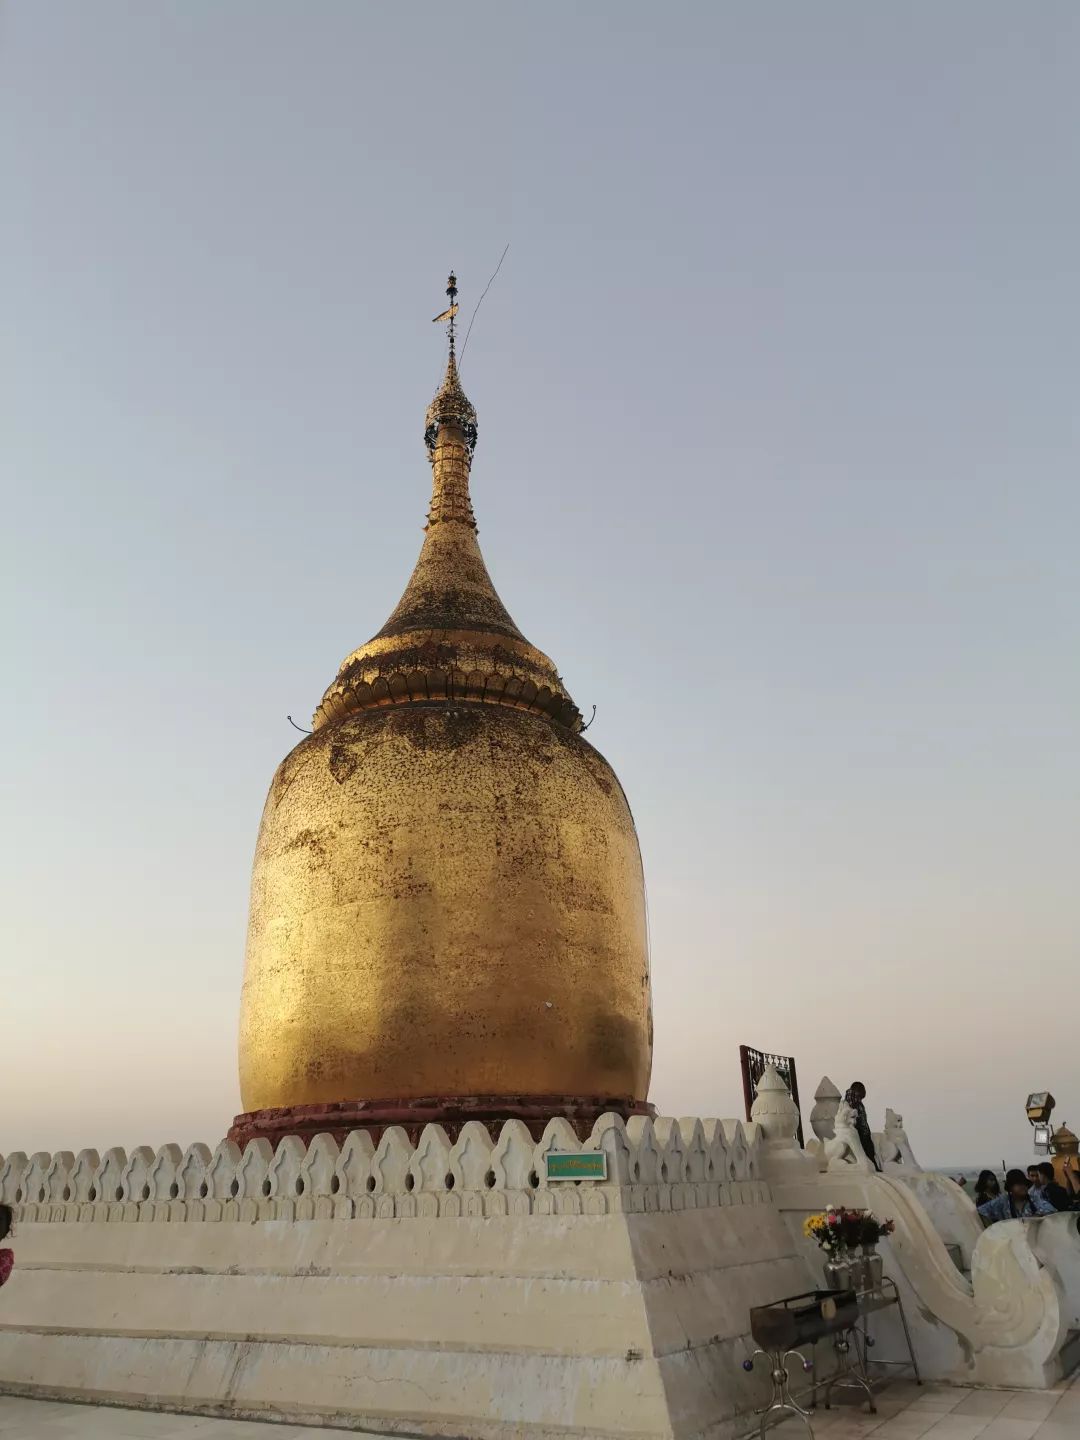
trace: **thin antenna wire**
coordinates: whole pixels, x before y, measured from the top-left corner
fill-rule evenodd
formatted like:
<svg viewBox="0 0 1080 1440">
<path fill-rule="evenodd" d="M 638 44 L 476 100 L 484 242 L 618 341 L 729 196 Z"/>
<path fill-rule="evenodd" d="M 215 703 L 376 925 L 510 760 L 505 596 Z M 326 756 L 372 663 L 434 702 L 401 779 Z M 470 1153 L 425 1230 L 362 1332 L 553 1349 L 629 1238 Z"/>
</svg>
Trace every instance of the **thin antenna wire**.
<svg viewBox="0 0 1080 1440">
<path fill-rule="evenodd" d="M 462 361 L 476 316 L 482 302 L 498 274 L 509 248 L 508 242 L 497 265 L 496 269 L 478 300 L 473 312 L 460 353 L 459 362 Z"/>
</svg>

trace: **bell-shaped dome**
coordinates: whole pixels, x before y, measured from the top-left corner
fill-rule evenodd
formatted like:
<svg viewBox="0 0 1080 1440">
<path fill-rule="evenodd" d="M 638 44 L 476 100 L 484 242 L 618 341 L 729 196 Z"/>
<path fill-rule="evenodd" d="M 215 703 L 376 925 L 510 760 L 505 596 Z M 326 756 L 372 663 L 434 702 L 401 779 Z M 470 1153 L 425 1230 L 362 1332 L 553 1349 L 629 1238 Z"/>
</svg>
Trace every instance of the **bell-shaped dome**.
<svg viewBox="0 0 1080 1440">
<path fill-rule="evenodd" d="M 384 1123 L 401 1108 L 454 1125 L 456 1116 L 521 1114 L 531 1122 L 559 1112 L 587 1121 L 601 1109 L 645 1110 L 651 1058 L 651 1007 L 643 877 L 636 833 L 622 788 L 605 759 L 579 734 L 582 719 L 551 661 L 522 636 L 496 593 L 478 545 L 468 479 L 478 430 L 451 351 L 445 377 L 427 413 L 425 433 L 434 483 L 422 551 L 402 598 L 379 633 L 345 660 L 314 714 L 314 732 L 281 763 L 267 799 L 255 859 L 241 1024 L 240 1063 L 244 1107 L 237 1135 L 334 1126 Z"/>
</svg>

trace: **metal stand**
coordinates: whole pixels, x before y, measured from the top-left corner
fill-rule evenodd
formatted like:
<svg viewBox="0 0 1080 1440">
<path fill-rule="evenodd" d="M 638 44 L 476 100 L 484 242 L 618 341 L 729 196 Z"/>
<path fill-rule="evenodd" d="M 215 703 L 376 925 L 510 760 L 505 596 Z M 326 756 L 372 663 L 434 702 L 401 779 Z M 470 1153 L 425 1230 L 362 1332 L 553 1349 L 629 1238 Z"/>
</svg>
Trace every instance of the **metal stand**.
<svg viewBox="0 0 1080 1440">
<path fill-rule="evenodd" d="M 768 1405 L 754 1411 L 759 1440 L 764 1440 L 770 1423 L 798 1415 L 812 1440 L 814 1432 L 810 1414 L 817 1406 L 819 1388 L 824 1392 L 824 1407 L 829 1409 L 834 1388 L 859 1390 L 873 1414 L 877 1413 L 873 1382 L 868 1372 L 868 1353 L 875 1343 L 868 1331 L 869 1315 L 896 1305 L 910 1359 L 878 1363 L 911 1369 L 918 1383 L 922 1384 L 904 1310 L 895 1283 L 881 1275 L 880 1268 L 865 1279 L 863 1288 L 814 1290 L 750 1309 L 751 1333 L 759 1348 L 741 1364 L 746 1372 L 752 1372 L 759 1356 L 768 1360 L 773 1390 Z M 813 1349 L 819 1341 L 831 1339 L 837 1363 L 828 1377 L 818 1380 Z M 793 1357 L 811 1377 L 807 1385 L 794 1390 L 788 1368 Z M 808 1359 L 799 1346 L 805 1347 L 812 1358 Z M 808 1409 L 800 1402 L 809 1396 Z"/>
<path fill-rule="evenodd" d="M 876 1289 L 858 1293 L 858 1319 L 851 1329 L 841 1332 L 833 1338 L 838 1363 L 835 1372 L 821 1384 L 826 1409 L 830 1408 L 831 1389 L 836 1388 L 862 1390 L 866 1395 L 871 1413 L 876 1413 L 874 1383 L 869 1374 L 869 1350 L 876 1344 L 868 1331 L 868 1317 L 875 1312 L 895 1306 L 898 1312 L 909 1358 L 905 1361 L 874 1361 L 878 1366 L 911 1370 L 918 1385 L 922 1382 L 906 1316 L 898 1288 L 893 1280 L 885 1276 Z"/>
<path fill-rule="evenodd" d="M 809 1413 L 801 1407 L 793 1395 L 787 1367 L 788 1360 L 793 1357 L 799 1361 L 804 1371 L 809 1372 L 813 1371 L 813 1362 L 807 1359 L 797 1350 L 770 1350 L 758 1349 L 743 1364 L 743 1368 L 748 1372 L 753 1370 L 756 1359 L 761 1355 L 769 1361 L 773 1390 L 770 1402 L 760 1413 L 759 1440 L 764 1440 L 771 1416 L 791 1413 L 801 1418 L 810 1436 L 814 1435 Z"/>
<path fill-rule="evenodd" d="M 825 1409 L 831 1409 L 831 1396 L 833 1388 L 861 1390 L 865 1393 L 871 1414 L 877 1414 L 877 1409 L 873 1389 L 866 1370 L 865 1343 L 861 1348 L 859 1342 L 859 1327 L 855 1326 L 850 1330 L 839 1333 L 833 1339 L 836 1356 L 836 1369 L 822 1384 Z M 864 1342 L 870 1343 L 869 1338 L 864 1335 Z"/>
</svg>

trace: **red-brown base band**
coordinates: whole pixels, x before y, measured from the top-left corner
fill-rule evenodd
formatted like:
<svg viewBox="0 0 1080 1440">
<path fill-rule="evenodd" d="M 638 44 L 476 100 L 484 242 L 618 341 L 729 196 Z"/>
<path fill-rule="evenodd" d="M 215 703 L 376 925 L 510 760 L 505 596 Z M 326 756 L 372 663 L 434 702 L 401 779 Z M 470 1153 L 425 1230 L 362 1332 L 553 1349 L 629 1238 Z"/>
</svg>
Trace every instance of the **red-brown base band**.
<svg viewBox="0 0 1080 1440">
<path fill-rule="evenodd" d="M 426 1123 L 439 1123 L 455 1140 L 466 1121 L 475 1120 L 485 1124 L 494 1139 L 505 1120 L 521 1119 L 537 1141 L 549 1120 L 557 1116 L 567 1119 L 581 1139 L 586 1139 L 598 1117 L 605 1113 L 654 1116 L 655 1108 L 647 1102 L 627 1098 L 559 1095 L 517 1096 L 488 1095 L 369 1101 L 348 1101 L 275 1108 L 240 1114 L 235 1119 L 227 1137 L 242 1148 L 253 1138 L 264 1137 L 274 1145 L 286 1135 L 297 1135 L 307 1143 L 317 1134 L 331 1134 L 340 1145 L 351 1130 L 369 1130 L 376 1145 L 387 1126 L 403 1126 L 414 1145 Z"/>
</svg>

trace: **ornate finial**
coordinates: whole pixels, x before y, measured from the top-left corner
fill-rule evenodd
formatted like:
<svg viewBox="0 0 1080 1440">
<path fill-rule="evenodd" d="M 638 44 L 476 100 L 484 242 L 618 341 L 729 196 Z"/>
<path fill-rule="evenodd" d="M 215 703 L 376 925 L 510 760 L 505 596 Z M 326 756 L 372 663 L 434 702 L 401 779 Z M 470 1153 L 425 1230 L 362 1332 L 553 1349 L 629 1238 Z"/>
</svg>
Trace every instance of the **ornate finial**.
<svg viewBox="0 0 1080 1440">
<path fill-rule="evenodd" d="M 465 395 L 460 382 L 456 361 L 456 316 L 458 312 L 456 276 L 452 271 L 448 278 L 446 293 L 451 302 L 449 308 L 434 318 L 433 323 L 447 322 L 448 328 L 449 351 L 446 371 L 442 385 L 428 408 L 425 423 L 425 441 L 430 459 L 434 460 L 434 454 L 440 428 L 445 423 L 455 424 L 462 431 L 470 460 L 474 451 L 477 437 L 477 422 L 476 411 Z"/>
<path fill-rule="evenodd" d="M 458 292 L 456 276 L 452 271 L 448 278 L 446 293 L 450 301 L 449 308 L 433 319 L 433 323 L 448 322 L 449 356 L 452 363 L 456 361 L 455 349 L 456 339 L 456 331 L 455 324 L 458 311 L 457 296 Z"/>
<path fill-rule="evenodd" d="M 456 302 L 457 292 L 456 276 L 452 271 L 448 278 L 446 293 L 450 301 L 448 333 L 449 343 L 449 353 L 451 358 L 455 358 L 455 341 L 456 337 L 455 330 L 458 307 Z"/>
</svg>

